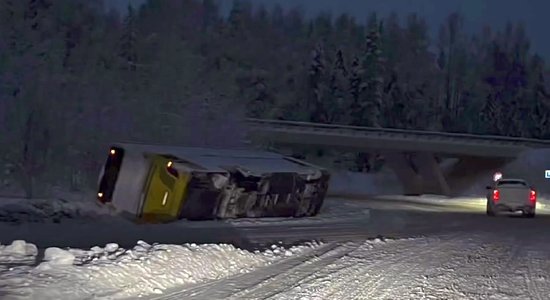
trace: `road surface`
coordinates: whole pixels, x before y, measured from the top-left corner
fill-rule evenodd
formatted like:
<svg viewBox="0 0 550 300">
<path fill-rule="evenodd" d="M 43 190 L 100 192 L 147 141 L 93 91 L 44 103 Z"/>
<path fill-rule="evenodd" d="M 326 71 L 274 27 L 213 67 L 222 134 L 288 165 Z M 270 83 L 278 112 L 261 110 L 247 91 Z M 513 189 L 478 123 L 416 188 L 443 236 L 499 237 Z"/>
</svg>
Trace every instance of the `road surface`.
<svg viewBox="0 0 550 300">
<path fill-rule="evenodd" d="M 132 248 L 138 240 L 167 244 L 200 243 L 230 243 L 250 251 L 277 242 L 288 245 L 314 240 L 320 240 L 328 242 L 361 239 L 378 235 L 392 236 L 396 237 L 441 230 L 440 226 L 433 227 L 433 222 L 442 222 L 448 227 L 456 224 L 447 222 L 450 216 L 454 221 L 477 216 L 461 213 L 466 210 L 453 206 L 440 206 L 416 202 L 404 201 L 373 200 L 366 202 L 362 199 L 355 201 L 340 199 L 329 199 L 318 217 L 301 219 L 280 218 L 257 220 L 203 221 L 197 222 L 183 221 L 166 224 L 147 224 L 137 225 L 121 218 L 103 217 L 91 220 L 82 220 L 78 218 L 63 219 L 58 223 L 47 222 L 9 223 L 0 223 L 0 244 L 8 244 L 15 240 L 23 240 L 34 243 L 40 250 L 50 247 L 65 247 L 85 249 L 115 241 L 122 247 Z"/>
<path fill-rule="evenodd" d="M 395 299 L 550 299 L 550 217 L 541 213 L 534 220 L 507 216 L 491 218 L 484 214 L 483 205 L 471 206 L 445 206 L 401 202 L 369 201 L 364 203 L 371 208 L 369 221 L 360 226 L 334 229 L 325 228 L 325 234 L 321 234 L 326 243 L 318 249 L 303 254 L 251 272 L 215 281 L 177 288 L 149 299 Z M 396 238 L 382 241 L 366 241 L 366 236 L 379 235 Z M 276 230 L 266 231 L 265 239 L 269 239 L 277 236 Z M 288 230 L 285 236 L 306 236 L 313 233 L 294 233 Z M 258 237 L 257 232 L 248 232 L 249 237 Z"/>
</svg>

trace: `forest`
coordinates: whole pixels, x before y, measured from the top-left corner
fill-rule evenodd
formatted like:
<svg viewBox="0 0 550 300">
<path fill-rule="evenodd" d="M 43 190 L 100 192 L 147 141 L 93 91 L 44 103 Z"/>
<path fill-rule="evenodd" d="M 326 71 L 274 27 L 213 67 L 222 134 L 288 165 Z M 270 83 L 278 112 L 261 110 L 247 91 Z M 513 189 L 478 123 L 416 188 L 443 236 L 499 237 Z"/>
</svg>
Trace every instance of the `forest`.
<svg viewBox="0 0 550 300">
<path fill-rule="evenodd" d="M 285 10 L 278 6 L 269 9 L 252 5 L 250 1 L 235 0 L 228 14 L 223 14 L 215 0 L 149 0 L 141 7 L 128 7 L 126 12 L 108 11 L 101 0 L 0 0 L 0 158 L 2 162 L 2 190 L 24 192 L 27 197 L 44 194 L 47 189 L 57 186 L 78 190 L 95 185 L 108 144 L 114 141 L 126 141 L 195 146 L 239 146 L 246 132 L 242 119 L 247 116 L 252 117 L 367 126 L 498 135 L 550 139 L 550 96 L 545 78 L 549 73 L 542 56 L 533 52 L 523 24 L 508 24 L 502 28 L 480 28 L 476 34 L 466 33 L 463 15 L 450 14 L 432 39 L 425 21 L 421 15 L 378 15 L 374 12 L 364 12 L 369 16 L 364 23 L 347 15 L 321 14 L 308 19 L 301 8 Z"/>
</svg>

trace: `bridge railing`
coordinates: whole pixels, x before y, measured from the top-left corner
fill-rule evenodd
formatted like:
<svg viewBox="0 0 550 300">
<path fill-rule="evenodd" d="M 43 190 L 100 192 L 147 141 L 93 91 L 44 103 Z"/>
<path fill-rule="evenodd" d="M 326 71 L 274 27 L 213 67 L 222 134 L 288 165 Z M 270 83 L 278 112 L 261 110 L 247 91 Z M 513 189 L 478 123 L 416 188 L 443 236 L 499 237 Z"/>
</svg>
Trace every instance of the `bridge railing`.
<svg viewBox="0 0 550 300">
<path fill-rule="evenodd" d="M 343 125 L 315 123 L 309 122 L 274 120 L 248 118 L 247 122 L 250 126 L 266 129 L 275 129 L 290 132 L 314 132 L 337 133 L 341 135 L 350 135 L 354 136 L 363 135 L 374 136 L 372 135 L 391 137 L 398 137 L 406 139 L 414 139 L 445 140 L 449 142 L 465 142 L 465 141 L 488 144 L 495 144 L 518 145 L 535 148 L 550 148 L 550 140 L 546 140 L 515 137 L 508 137 L 492 135 L 486 135 L 459 133 L 451 133 L 431 131 L 368 127 Z"/>
</svg>

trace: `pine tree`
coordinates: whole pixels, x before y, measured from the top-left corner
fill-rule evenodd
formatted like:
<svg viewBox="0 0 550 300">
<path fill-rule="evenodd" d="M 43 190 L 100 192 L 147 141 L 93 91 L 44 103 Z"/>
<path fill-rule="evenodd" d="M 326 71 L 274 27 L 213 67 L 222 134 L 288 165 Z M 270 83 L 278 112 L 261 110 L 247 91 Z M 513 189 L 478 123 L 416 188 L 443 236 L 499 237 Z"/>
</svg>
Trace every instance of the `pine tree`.
<svg viewBox="0 0 550 300">
<path fill-rule="evenodd" d="M 447 19 L 445 23 L 440 29 L 438 45 L 438 66 L 443 70 L 445 79 L 444 88 L 444 109 L 442 119 L 443 130 L 454 131 L 458 123 L 459 116 L 461 113 L 462 92 L 463 94 L 464 69 L 466 66 L 464 48 L 464 37 L 462 32 L 463 22 L 463 17 L 457 13 L 452 13 Z"/>
<path fill-rule="evenodd" d="M 366 85 L 360 96 L 360 102 L 363 109 L 360 120 L 356 120 L 356 123 L 368 126 L 380 127 L 380 123 L 382 104 L 383 65 L 382 61 L 380 45 L 380 33 L 381 25 L 375 25 L 366 37 L 365 53 L 362 64 L 363 72 L 363 80 Z"/>
<path fill-rule="evenodd" d="M 524 137 L 529 135 L 527 120 L 529 120 L 529 110 L 530 102 L 527 98 L 529 94 L 529 81 L 528 68 L 529 44 L 526 35 L 525 30 L 521 24 L 517 24 L 514 30 L 511 53 L 512 59 L 512 67 L 508 75 L 511 81 L 511 86 L 510 91 L 512 99 L 512 109 L 509 114 L 511 128 L 509 134 L 515 136 Z"/>
<path fill-rule="evenodd" d="M 252 24 L 251 23 L 252 15 L 252 7 L 250 2 L 245 0 L 234 0 L 233 5 L 229 13 L 228 21 L 229 30 L 229 34 L 233 37 L 246 38 L 249 30 L 248 25 Z"/>
<path fill-rule="evenodd" d="M 323 44 L 319 42 L 312 52 L 312 58 L 309 70 L 309 75 L 308 77 L 309 81 L 308 88 L 310 92 L 310 97 L 308 98 L 308 102 L 306 106 L 307 110 L 311 112 L 310 121 L 315 122 L 327 122 L 326 117 L 327 116 L 325 104 L 325 98 L 327 95 L 327 84 L 326 80 L 327 66 Z"/>
<path fill-rule="evenodd" d="M 325 43 L 329 43 L 331 40 L 331 36 L 333 32 L 333 24 L 331 15 L 326 13 L 322 13 L 313 19 L 310 24 L 311 24 L 310 37 L 314 40 L 324 40 Z"/>
<path fill-rule="evenodd" d="M 402 89 L 399 81 L 397 71 L 392 71 L 385 90 L 385 94 L 387 95 L 386 102 L 384 108 L 384 115 L 385 127 L 396 128 L 406 128 L 407 118 L 406 112 L 407 108 L 405 100 L 405 96 Z"/>
<path fill-rule="evenodd" d="M 502 130 L 501 126 L 502 122 L 502 116 L 501 109 L 502 109 L 494 95 L 487 95 L 487 97 L 480 113 L 480 118 L 483 122 L 485 130 L 484 131 L 489 134 L 497 135 L 501 134 Z"/>
<path fill-rule="evenodd" d="M 363 79 L 363 70 L 359 58 L 355 57 L 352 63 L 350 68 L 349 81 L 349 85 L 350 103 L 348 111 L 350 112 L 348 117 L 350 120 L 349 124 L 354 125 L 361 125 L 362 116 L 363 110 L 363 106 L 361 102 L 360 98 L 365 88 L 365 85 Z"/>
<path fill-rule="evenodd" d="M 531 60 L 530 66 L 531 72 L 530 85 L 528 97 L 528 109 L 527 113 L 529 117 L 524 120 L 524 122 L 530 122 L 526 125 L 530 133 L 530 137 L 542 139 L 546 139 L 550 138 L 550 95 L 546 90 L 546 84 L 544 76 L 544 63 L 541 57 L 535 55 Z"/>
<path fill-rule="evenodd" d="M 346 67 L 343 53 L 340 48 L 336 53 L 336 57 L 332 69 L 330 81 L 330 87 L 329 96 L 326 102 L 328 116 L 327 114 L 326 118 L 327 122 L 331 123 L 338 122 L 342 122 L 346 123 L 347 116 L 346 113 L 346 108 L 349 104 L 349 98 L 347 93 L 349 88 L 348 85 L 348 72 Z"/>
<path fill-rule="evenodd" d="M 386 64 L 386 78 L 390 77 L 392 72 L 398 67 L 398 63 L 403 59 L 402 54 L 407 52 L 408 50 L 402 49 L 404 41 L 403 42 L 404 36 L 403 30 L 399 23 L 399 19 L 396 13 L 392 13 L 384 22 L 385 25 L 385 29 L 381 37 L 381 49 L 384 55 L 385 60 Z"/>
<path fill-rule="evenodd" d="M 504 84 L 502 76 L 507 67 L 507 59 L 505 54 L 501 50 L 500 46 L 497 41 L 494 41 L 491 46 L 490 53 L 491 67 L 484 79 L 488 91 L 487 92 L 481 112 L 481 118 L 485 124 L 488 132 L 495 135 L 504 134 L 503 122 L 504 122 L 503 108 L 506 104 L 502 98 L 503 94 Z"/>
<path fill-rule="evenodd" d="M 498 119 L 500 134 L 508 136 L 522 136 L 526 134 L 526 128 L 522 121 L 528 118 L 527 113 L 527 107 L 524 99 L 527 91 L 527 86 L 528 82 L 525 61 L 527 48 L 525 46 L 525 38 L 520 34 L 510 36 L 505 39 L 500 38 L 494 41 L 492 47 L 492 67 L 485 79 L 485 81 L 489 89 L 489 94 L 493 101 L 498 101 L 499 111 Z M 507 30 L 513 30 L 513 28 L 507 27 Z"/>
<path fill-rule="evenodd" d="M 14 163 L 18 182 L 29 199 L 34 196 L 37 188 L 44 187 L 38 179 L 43 177 L 48 169 L 49 161 L 51 155 L 52 129 L 57 111 L 63 108 L 59 99 L 60 83 L 64 80 L 61 76 L 60 38 L 53 23 L 51 3 L 47 1 L 30 0 L 32 1 L 7 1 L 2 3 L 2 18 L 7 17 L 0 28 L 3 37 L 7 37 L 5 52 L 1 53 L 7 59 L 1 59 L 6 65 L 0 65 L 0 76 L 1 88 L 7 92 L 1 94 L 0 99 L 6 112 L 3 128 L 2 139 L 10 148 L 2 147 L 7 159 Z M 60 107 L 52 111 L 51 107 Z"/>
<path fill-rule="evenodd" d="M 138 36 L 136 20 L 136 15 L 135 10 L 130 4 L 127 9 L 127 14 L 125 18 L 123 24 L 123 31 L 122 35 L 120 39 L 120 46 L 119 55 L 123 62 L 122 67 L 124 69 L 135 71 L 137 67 L 138 61 L 138 54 L 137 48 Z"/>
</svg>

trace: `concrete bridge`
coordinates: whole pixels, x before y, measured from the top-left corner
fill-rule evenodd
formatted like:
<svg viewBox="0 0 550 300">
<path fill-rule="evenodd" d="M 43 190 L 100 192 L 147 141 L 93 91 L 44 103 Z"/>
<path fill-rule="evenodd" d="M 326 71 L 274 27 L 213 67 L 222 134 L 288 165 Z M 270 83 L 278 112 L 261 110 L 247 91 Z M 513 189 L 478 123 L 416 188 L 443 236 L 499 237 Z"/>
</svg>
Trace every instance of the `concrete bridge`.
<svg viewBox="0 0 550 300">
<path fill-rule="evenodd" d="M 385 159 L 387 165 L 394 170 L 401 182 L 406 194 L 430 194 L 453 195 L 469 185 L 474 175 L 482 172 L 495 170 L 515 158 L 523 151 L 535 148 L 550 148 L 550 141 L 533 139 L 495 136 L 394 129 L 336 125 L 289 121 L 254 119 L 247 119 L 250 140 L 254 142 L 267 142 L 277 146 L 290 147 L 298 145 L 372 153 L 380 153 Z M 438 162 L 437 157 L 457 158 L 458 162 L 445 170 Z"/>
</svg>

